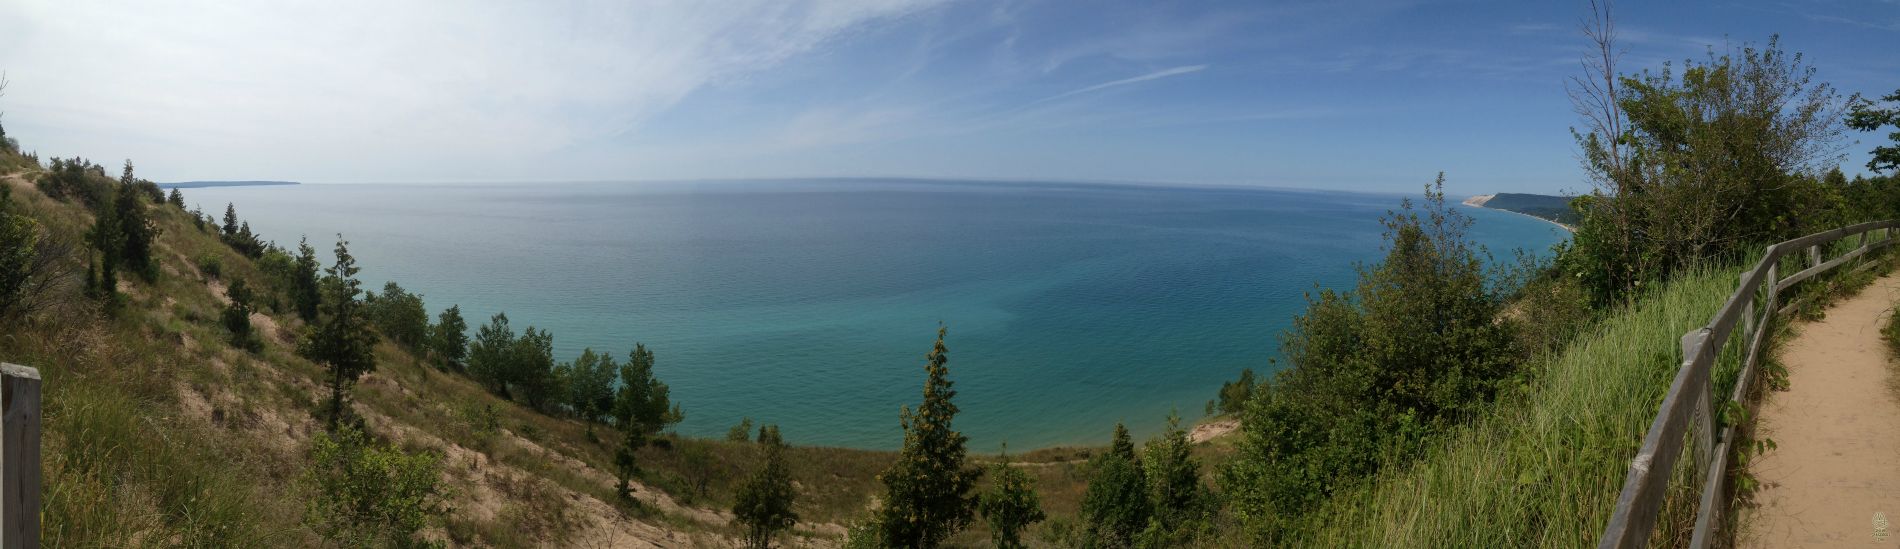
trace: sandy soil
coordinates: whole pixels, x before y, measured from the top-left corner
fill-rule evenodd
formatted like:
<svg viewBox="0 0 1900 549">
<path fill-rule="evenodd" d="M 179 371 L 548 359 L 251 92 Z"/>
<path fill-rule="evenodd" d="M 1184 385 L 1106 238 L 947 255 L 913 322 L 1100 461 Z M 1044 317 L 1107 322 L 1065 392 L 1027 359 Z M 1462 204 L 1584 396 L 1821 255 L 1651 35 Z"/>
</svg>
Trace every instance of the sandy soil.
<svg viewBox="0 0 1900 549">
<path fill-rule="evenodd" d="M 1756 507 L 1743 512 L 1739 542 L 1746 547 L 1900 546 L 1900 532 L 1886 523 L 1900 516 L 1900 408 L 1888 383 L 1894 367 L 1878 330 L 1900 294 L 1900 275 L 1888 274 L 1868 288 L 1828 310 L 1825 320 L 1798 325 L 1798 334 L 1780 353 L 1789 370 L 1789 390 L 1769 393 L 1758 417 L 1758 436 L 1773 440 L 1777 447 L 1754 459 L 1749 468 L 1761 485 L 1755 496 Z"/>
<path fill-rule="evenodd" d="M 1188 436 L 1191 443 L 1197 444 L 1207 442 L 1233 432 L 1238 429 L 1240 422 L 1238 418 L 1223 418 L 1196 425 L 1190 432 Z"/>
</svg>

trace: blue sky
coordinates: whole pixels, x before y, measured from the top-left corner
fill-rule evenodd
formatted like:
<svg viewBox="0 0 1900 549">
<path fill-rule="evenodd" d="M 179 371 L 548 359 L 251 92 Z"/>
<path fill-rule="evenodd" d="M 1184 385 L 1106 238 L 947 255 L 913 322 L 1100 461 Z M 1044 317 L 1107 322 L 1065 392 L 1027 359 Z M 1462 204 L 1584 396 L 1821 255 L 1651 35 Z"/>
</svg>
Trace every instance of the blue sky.
<svg viewBox="0 0 1900 549">
<path fill-rule="evenodd" d="M 1410 191 L 1445 170 L 1453 193 L 1574 191 L 1584 185 L 1567 128 L 1577 123 L 1563 88 L 1588 44 L 1576 29 L 1589 10 L 1583 2 L 1101 2 L 846 0 L 724 0 L 716 2 L 204 2 L 154 3 L 25 0 L 0 4 L 0 66 L 13 82 L 0 102 L 8 132 L 45 155 L 85 155 L 112 166 L 129 157 L 152 179 L 286 179 L 317 182 L 512 181 L 887 176 L 1238 184 L 1371 191 Z M 1779 35 L 1843 92 L 1882 95 L 1900 86 L 1900 0 L 1624 3 L 1616 7 L 1625 71 Z M 1862 164 L 1875 136 L 1854 133 L 1846 144 L 1850 169 Z"/>
</svg>

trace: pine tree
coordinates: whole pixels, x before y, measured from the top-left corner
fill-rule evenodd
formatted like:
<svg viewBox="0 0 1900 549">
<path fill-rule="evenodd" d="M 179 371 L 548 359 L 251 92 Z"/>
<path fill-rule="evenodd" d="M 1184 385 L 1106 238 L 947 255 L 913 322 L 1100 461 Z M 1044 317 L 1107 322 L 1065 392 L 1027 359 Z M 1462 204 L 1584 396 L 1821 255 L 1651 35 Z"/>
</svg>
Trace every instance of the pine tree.
<svg viewBox="0 0 1900 549">
<path fill-rule="evenodd" d="M 613 383 L 620 369 L 612 354 L 596 353 L 588 347 L 572 364 L 566 365 L 564 375 L 556 376 L 565 380 L 567 391 L 566 402 L 583 421 L 587 429 L 587 433 L 591 436 L 594 424 L 613 409 L 615 395 Z"/>
<path fill-rule="evenodd" d="M 238 234 L 239 228 L 239 221 L 233 203 L 227 203 L 227 209 L 223 217 L 222 234 L 227 238 L 234 237 Z"/>
<path fill-rule="evenodd" d="M 621 385 L 615 404 L 615 417 L 623 434 L 623 440 L 615 455 L 615 462 L 618 475 L 617 490 L 622 498 L 631 501 L 630 482 L 638 472 L 637 451 L 646 445 L 652 436 L 684 419 L 678 406 L 670 403 L 668 386 L 653 376 L 654 354 L 642 344 L 636 344 L 627 361 L 620 369 Z"/>
<path fill-rule="evenodd" d="M 468 338 L 466 333 L 467 325 L 460 312 L 459 305 L 454 305 L 440 313 L 437 323 L 430 329 L 430 352 L 444 369 L 459 370 L 468 354 Z"/>
<path fill-rule="evenodd" d="M 306 237 L 300 239 L 298 256 L 295 262 L 294 276 L 291 291 L 299 316 L 307 322 L 313 322 L 317 319 L 322 299 L 318 275 L 319 268 L 314 249 L 308 243 Z M 227 226 L 235 221 L 235 213 L 227 209 Z"/>
<path fill-rule="evenodd" d="M 182 210 L 185 206 L 181 191 L 176 187 L 171 189 L 168 198 L 168 202 Z"/>
<path fill-rule="evenodd" d="M 1146 444 L 1143 454 L 1143 468 L 1148 485 L 1148 497 L 1152 507 L 1152 521 L 1159 535 L 1171 536 L 1183 526 L 1201 519 L 1207 496 L 1206 490 L 1201 483 L 1199 465 L 1193 460 L 1191 445 L 1185 430 L 1181 428 L 1179 415 L 1171 411 L 1166 431 Z"/>
<path fill-rule="evenodd" d="M 159 231 L 150 218 L 142 200 L 132 162 L 127 159 L 115 198 L 114 210 L 121 239 L 119 254 L 122 264 L 148 281 L 156 278 L 158 274 L 157 264 L 152 256 L 153 241 Z"/>
<path fill-rule="evenodd" d="M 512 385 L 511 393 L 521 398 L 532 408 L 545 411 L 565 393 L 564 388 L 557 383 L 552 354 L 552 333 L 529 326 L 515 342 L 513 356 L 505 373 L 503 382 Z"/>
<path fill-rule="evenodd" d="M 905 432 L 904 447 L 896 463 L 879 477 L 886 487 L 886 496 L 877 521 L 881 539 L 887 546 L 921 548 L 937 546 L 971 520 L 975 503 L 969 494 L 981 472 L 965 466 L 967 437 L 953 429 L 952 421 L 958 409 L 952 400 L 956 393 L 947 377 L 947 349 L 944 343 L 946 329 L 940 327 L 936 343 L 926 358 L 926 378 L 922 402 L 914 413 L 907 406 L 901 413 L 901 424 Z"/>
<path fill-rule="evenodd" d="M 335 248 L 336 262 L 327 272 L 336 282 L 327 286 L 320 319 L 301 344 L 298 352 L 310 360 L 328 365 L 331 371 L 331 401 L 330 428 L 333 432 L 343 417 L 345 393 L 358 377 L 376 367 L 373 346 L 376 338 L 363 315 L 358 297 L 361 292 L 360 282 L 354 277 L 360 270 L 347 248 L 348 242 L 339 238 Z"/>
<path fill-rule="evenodd" d="M 1021 538 L 1022 532 L 1031 525 L 1046 519 L 1037 494 L 1034 490 L 1033 481 L 1025 472 L 1010 464 L 1006 448 L 998 462 L 991 469 L 990 474 L 992 478 L 990 488 L 978 497 L 977 510 L 989 525 L 993 545 L 999 549 L 1018 549 L 1026 547 Z"/>
<path fill-rule="evenodd" d="M 1132 546 L 1136 536 L 1146 528 L 1151 514 L 1144 474 L 1125 426 L 1118 422 L 1109 451 L 1091 460 L 1092 476 L 1082 499 L 1081 514 L 1086 525 L 1084 547 L 1123 548 Z"/>
<path fill-rule="evenodd" d="M 739 490 L 732 510 L 735 522 L 744 532 L 747 548 L 767 549 L 777 534 L 796 524 L 798 517 L 793 508 L 797 495 L 784 454 L 785 447 L 776 425 L 765 425 L 759 431 L 759 445 L 765 454 L 763 467 L 746 480 Z"/>
<path fill-rule="evenodd" d="M 506 373 L 511 367 L 509 363 L 513 360 L 516 338 L 505 313 L 496 313 L 489 323 L 479 328 L 475 340 L 469 345 L 468 358 L 468 372 L 473 379 L 496 394 L 509 398 L 506 381 Z"/>
<path fill-rule="evenodd" d="M 223 313 L 221 320 L 231 335 L 233 345 L 246 350 L 256 351 L 259 346 L 249 317 L 253 310 L 250 304 L 253 298 L 244 277 L 233 276 L 225 293 L 230 301 Z"/>
</svg>

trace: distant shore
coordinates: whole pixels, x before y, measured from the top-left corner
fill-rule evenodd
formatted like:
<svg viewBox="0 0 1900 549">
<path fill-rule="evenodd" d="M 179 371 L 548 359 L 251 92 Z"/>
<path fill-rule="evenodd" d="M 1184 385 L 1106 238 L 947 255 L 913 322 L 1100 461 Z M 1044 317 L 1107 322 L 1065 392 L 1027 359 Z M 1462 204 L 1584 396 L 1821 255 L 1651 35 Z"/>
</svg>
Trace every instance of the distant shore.
<svg viewBox="0 0 1900 549">
<path fill-rule="evenodd" d="M 266 186 L 298 185 L 301 183 L 288 181 L 263 181 L 188 181 L 156 184 L 161 188 L 174 189 L 221 187 Z"/>
<path fill-rule="evenodd" d="M 1475 195 L 1464 200 L 1463 204 L 1471 207 L 1484 208 L 1528 217 L 1549 223 L 1559 227 L 1566 231 L 1574 234 L 1577 230 L 1574 226 L 1543 217 L 1501 208 L 1491 208 L 1485 205 L 1497 194 L 1486 194 L 1482 195 Z"/>
</svg>

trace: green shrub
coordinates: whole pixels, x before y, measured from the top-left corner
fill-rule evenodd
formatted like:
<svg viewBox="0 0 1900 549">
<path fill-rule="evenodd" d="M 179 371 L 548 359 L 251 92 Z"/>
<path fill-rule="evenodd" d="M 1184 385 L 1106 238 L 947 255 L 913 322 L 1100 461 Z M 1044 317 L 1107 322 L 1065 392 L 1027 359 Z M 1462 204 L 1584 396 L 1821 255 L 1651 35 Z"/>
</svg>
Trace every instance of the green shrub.
<svg viewBox="0 0 1900 549">
<path fill-rule="evenodd" d="M 310 495 L 305 522 L 327 539 L 347 547 L 355 547 L 385 544 L 399 546 L 426 546 L 416 534 L 433 519 L 446 514 L 444 490 L 437 485 L 440 474 L 440 457 L 431 453 L 409 454 L 393 446 L 385 446 L 370 440 L 359 430 L 346 426 L 334 435 L 319 432 L 312 440 L 311 464 L 302 479 Z"/>
<path fill-rule="evenodd" d="M 1283 353 L 1290 366 L 1256 391 L 1242 416 L 1242 442 L 1224 480 L 1237 512 L 1264 541 L 1274 541 L 1338 488 L 1415 454 L 1432 434 L 1486 405 L 1514 373 L 1521 358 L 1513 323 L 1500 321 L 1502 294 L 1490 282 L 1481 251 L 1465 239 L 1470 220 L 1444 203 L 1443 174 L 1427 191 L 1422 210 L 1415 210 L 1409 200 L 1383 220 L 1388 228 L 1388 254 L 1380 264 L 1361 268 L 1359 286 L 1347 292 L 1323 290 L 1296 319 L 1283 341 Z"/>
<path fill-rule="evenodd" d="M 223 277 L 223 263 L 220 255 L 208 252 L 200 255 L 197 260 L 197 264 L 202 274 L 209 279 L 218 279 Z"/>
</svg>

